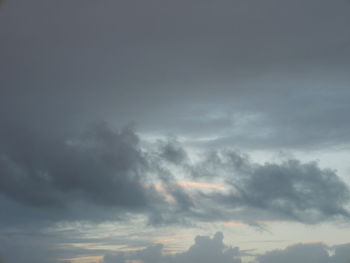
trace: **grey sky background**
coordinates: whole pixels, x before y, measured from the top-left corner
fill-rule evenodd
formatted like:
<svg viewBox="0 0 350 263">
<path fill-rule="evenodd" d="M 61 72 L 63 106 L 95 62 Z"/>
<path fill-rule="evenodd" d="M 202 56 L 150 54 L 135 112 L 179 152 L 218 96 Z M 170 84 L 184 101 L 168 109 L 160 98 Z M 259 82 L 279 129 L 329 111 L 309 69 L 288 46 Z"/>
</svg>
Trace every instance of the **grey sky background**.
<svg viewBox="0 0 350 263">
<path fill-rule="evenodd" d="M 349 150 L 350 18 L 350 3 L 344 0 L 265 0 L 172 1 L 52 0 L 0 0 L 0 255 L 6 262 L 47 263 L 63 261 L 71 263 L 121 262 L 166 263 L 193 263 L 207 260 L 225 263 L 248 262 L 270 263 L 287 262 L 298 257 L 300 262 L 344 263 L 349 261 L 347 238 L 341 235 L 349 233 Z M 277 239 L 288 238 L 279 244 L 263 244 L 269 233 Z M 255 247 L 239 242 L 249 237 L 262 243 Z M 311 244 L 301 226 L 311 231 L 315 244 Z M 175 234 L 188 232 L 182 239 Z M 223 243 L 223 235 L 221 230 L 230 243 Z M 324 236 L 324 229 L 331 233 Z"/>
</svg>

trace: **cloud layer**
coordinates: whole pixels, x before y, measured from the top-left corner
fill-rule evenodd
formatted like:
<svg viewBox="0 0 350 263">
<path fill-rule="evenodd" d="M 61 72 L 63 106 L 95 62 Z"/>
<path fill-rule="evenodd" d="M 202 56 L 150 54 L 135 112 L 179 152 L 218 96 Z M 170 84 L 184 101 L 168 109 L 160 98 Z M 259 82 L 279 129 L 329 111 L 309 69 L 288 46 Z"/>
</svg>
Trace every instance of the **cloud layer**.
<svg viewBox="0 0 350 263">
<path fill-rule="evenodd" d="M 350 142 L 349 107 L 350 7 L 346 0 L 215 0 L 117 0 L 30 0 L 0 0 L 0 212 L 0 248 L 0 255 L 12 254 L 12 261 L 18 263 L 45 263 L 58 256 L 52 252 L 60 244 L 61 238 L 45 236 L 50 227 L 60 230 L 63 224 L 135 223 L 146 229 L 153 226 L 180 227 L 212 222 L 235 221 L 259 227 L 265 222 L 287 221 L 311 224 L 349 222 L 349 188 L 343 175 L 327 164 L 295 159 L 262 163 L 248 157 L 255 150 L 270 153 L 281 150 L 288 152 L 298 149 L 312 158 L 315 149 L 325 153 L 341 147 L 347 155 Z M 211 251 L 218 262 L 239 262 L 238 250 L 223 245 L 221 235 L 212 238 L 199 236 L 191 250 L 176 256 L 167 256 L 159 244 L 133 254 L 120 254 L 120 261 L 130 260 L 191 262 L 194 258 L 204 261 L 212 256 L 203 250 Z M 298 254 L 301 260 L 314 260 L 308 253 L 312 250 L 320 262 L 339 261 L 347 247 L 327 258 L 324 245 L 299 245 L 259 257 L 260 262 L 285 260 L 286 255 Z M 78 233 L 74 231 L 63 238 L 67 242 Z M 131 127 L 120 128 L 129 123 L 137 123 L 137 131 Z M 41 241 L 36 243 L 30 239 L 38 235 Z M 70 255 L 62 251 L 62 257 Z"/>
<path fill-rule="evenodd" d="M 139 0 L 131 1 L 105 1 L 99 5 L 92 1 L 51 1 L 33 0 L 30 4 L 23 0 L 13 0 L 3 5 L 0 23 L 0 31 L 2 42 L 0 58 L 2 76 L 0 80 L 1 92 L 1 121 L 7 120 L 18 121 L 27 127 L 42 127 L 54 129 L 69 129 L 87 121 L 103 119 L 120 125 L 133 121 L 137 122 L 144 131 L 171 133 L 191 138 L 211 138 L 209 145 L 222 145 L 233 144 L 249 148 L 321 148 L 349 143 L 348 106 L 349 62 L 347 58 L 350 51 L 348 31 L 350 20 L 348 2 L 341 0 L 284 1 L 270 0 L 262 3 L 257 0 L 232 2 L 223 0 L 212 3 L 195 0 L 174 2 L 153 0 L 148 5 Z"/>
<path fill-rule="evenodd" d="M 131 128 L 113 129 L 105 123 L 93 125 L 80 134 L 65 138 L 59 136 L 47 138 L 41 133 L 23 133 L 19 130 L 14 130 L 10 133 L 3 133 L 1 139 L 1 183 L 0 188 L 1 204 L 4 208 L 13 206 L 12 212 L 4 217 L 3 221 L 21 221 L 17 214 L 28 213 L 26 221 L 48 220 L 52 222 L 82 220 L 88 221 L 122 219 L 129 215 L 144 215 L 148 217 L 151 224 L 169 224 L 178 223 L 185 224 L 203 221 L 239 220 L 248 223 L 279 220 L 294 221 L 308 224 L 341 219 L 349 220 L 349 212 L 346 207 L 349 202 L 350 195 L 348 187 L 333 170 L 319 168 L 317 163 L 303 163 L 297 160 L 260 164 L 252 162 L 248 156 L 228 149 L 214 151 L 202 149 L 196 161 L 192 161 L 186 149 L 174 139 L 149 143 L 139 137 Z M 179 173 L 189 183 L 181 183 L 178 178 Z M 222 182 L 224 187 L 205 188 Z"/>
<path fill-rule="evenodd" d="M 293 262 L 308 263 L 347 263 L 350 259 L 350 244 L 339 245 L 331 247 L 321 243 L 307 244 L 299 244 L 291 245 L 284 249 L 269 251 L 263 254 L 253 254 L 242 251 L 237 247 L 231 247 L 224 244 L 223 239 L 223 233 L 217 232 L 212 238 L 205 236 L 197 236 L 193 245 L 186 251 L 174 255 L 163 253 L 163 244 L 158 244 L 152 245 L 142 250 L 135 251 L 130 253 L 120 253 L 105 255 L 103 263 L 124 263 L 132 261 L 147 263 L 196 263 L 200 262 L 207 263 L 215 262 L 226 263 L 240 263 L 242 256 L 255 256 L 255 260 L 248 262 L 263 263 L 289 263 Z"/>
</svg>

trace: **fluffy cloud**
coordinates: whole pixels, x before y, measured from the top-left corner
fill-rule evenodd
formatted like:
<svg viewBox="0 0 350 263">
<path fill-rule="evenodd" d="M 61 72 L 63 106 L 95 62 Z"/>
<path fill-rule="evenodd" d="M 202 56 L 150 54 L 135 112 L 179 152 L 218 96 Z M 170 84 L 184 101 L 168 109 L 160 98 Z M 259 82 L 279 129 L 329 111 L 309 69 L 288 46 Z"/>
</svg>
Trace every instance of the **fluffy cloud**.
<svg viewBox="0 0 350 263">
<path fill-rule="evenodd" d="M 173 255 L 165 254 L 163 251 L 163 245 L 159 244 L 150 246 L 142 250 L 130 253 L 118 253 L 114 255 L 106 255 L 104 259 L 104 263 L 125 263 L 131 260 L 136 260 L 145 263 L 194 263 L 198 262 L 209 263 L 215 262 L 224 263 L 241 263 L 239 249 L 227 246 L 223 243 L 223 234 L 219 231 L 211 238 L 207 236 L 198 236 L 195 238 L 195 242 L 187 251 Z"/>
<path fill-rule="evenodd" d="M 281 263 L 283 262 L 288 263 L 294 262 L 307 263 L 348 263 L 350 259 L 350 244 L 346 244 L 332 247 L 329 247 L 324 244 L 320 243 L 313 244 L 298 244 L 290 246 L 283 250 L 277 250 L 271 251 L 257 257 L 257 263 Z"/>
</svg>

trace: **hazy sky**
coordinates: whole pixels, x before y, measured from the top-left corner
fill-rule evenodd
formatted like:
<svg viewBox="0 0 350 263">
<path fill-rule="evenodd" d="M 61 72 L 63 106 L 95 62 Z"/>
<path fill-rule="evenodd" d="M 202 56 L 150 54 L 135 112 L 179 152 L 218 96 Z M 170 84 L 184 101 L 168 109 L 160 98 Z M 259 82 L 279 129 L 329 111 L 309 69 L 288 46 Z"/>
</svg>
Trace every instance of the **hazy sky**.
<svg viewBox="0 0 350 263">
<path fill-rule="evenodd" d="M 101 0 L 3 0 L 0 8 L 0 262 L 11 263 L 258 263 L 350 263 L 350 258 L 350 32 L 350 2 L 343 0 Z"/>
</svg>

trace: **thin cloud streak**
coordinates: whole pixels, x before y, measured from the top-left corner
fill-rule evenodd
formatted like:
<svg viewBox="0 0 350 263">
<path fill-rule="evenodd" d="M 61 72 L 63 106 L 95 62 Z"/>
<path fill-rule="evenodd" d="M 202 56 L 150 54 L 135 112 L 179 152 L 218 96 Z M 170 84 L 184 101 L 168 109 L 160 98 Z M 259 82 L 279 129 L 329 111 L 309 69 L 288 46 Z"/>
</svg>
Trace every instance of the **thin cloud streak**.
<svg viewBox="0 0 350 263">
<path fill-rule="evenodd" d="M 215 190 L 222 191 L 226 190 L 225 186 L 223 184 L 211 183 L 206 183 L 190 181 L 179 181 L 175 183 L 183 187 L 187 188 L 198 188 Z"/>
</svg>

